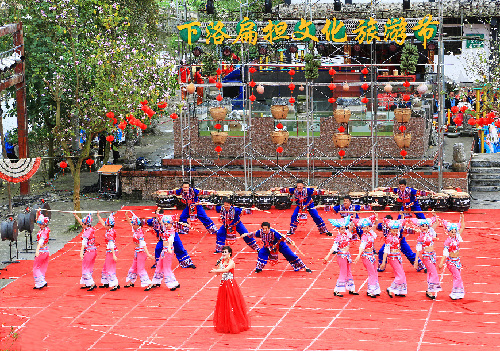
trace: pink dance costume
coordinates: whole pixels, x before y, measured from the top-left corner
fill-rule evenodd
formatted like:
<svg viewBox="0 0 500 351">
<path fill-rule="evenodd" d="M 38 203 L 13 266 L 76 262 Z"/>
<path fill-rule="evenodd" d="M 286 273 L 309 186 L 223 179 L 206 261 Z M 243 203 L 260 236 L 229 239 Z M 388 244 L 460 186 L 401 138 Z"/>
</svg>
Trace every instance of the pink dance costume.
<svg viewBox="0 0 500 351">
<path fill-rule="evenodd" d="M 113 249 L 115 252 L 115 256 L 117 251 L 115 242 L 116 238 L 116 232 L 114 228 L 111 228 L 106 231 L 105 235 L 106 245 L 106 253 L 105 260 L 101 275 L 101 283 L 113 287 L 118 285 L 118 280 L 116 274 L 116 263 L 113 257 Z"/>
<path fill-rule="evenodd" d="M 160 239 L 163 240 L 163 248 L 159 258 L 156 264 L 156 269 L 152 280 L 152 284 L 161 285 L 162 280 L 164 280 L 166 285 L 169 289 L 173 291 L 180 287 L 180 285 L 176 279 L 171 267 L 172 263 L 172 259 L 174 255 L 173 248 L 173 243 L 176 230 L 173 225 L 170 229 L 160 231 Z"/>
<path fill-rule="evenodd" d="M 141 287 L 146 287 L 151 284 L 151 281 L 146 270 L 145 265 L 147 255 L 144 248 L 146 245 L 144 234 L 140 226 L 133 234 L 133 240 L 136 246 L 132 265 L 129 270 L 127 275 L 126 282 L 133 284 L 136 280 L 138 275 L 141 281 Z"/>
<path fill-rule="evenodd" d="M 84 255 L 82 263 L 82 276 L 79 283 L 87 287 L 91 287 L 95 285 L 95 283 L 92 276 L 97 252 L 97 248 L 95 244 L 95 231 L 93 227 L 87 227 L 84 231 L 82 235 L 82 244 L 84 247 Z"/>
<path fill-rule="evenodd" d="M 355 285 L 354 283 L 350 265 L 352 261 L 351 256 L 349 250 L 349 245 L 352 238 L 351 234 L 347 229 L 343 233 L 339 233 L 336 237 L 331 251 L 337 251 L 337 262 L 339 266 L 339 274 L 334 291 L 336 293 L 340 293 L 348 291 L 351 293 L 355 293 Z"/>
<path fill-rule="evenodd" d="M 460 271 L 462 267 L 460 257 L 450 257 L 450 253 L 458 253 L 460 246 L 460 239 L 457 237 L 453 238 L 449 237 L 445 240 L 444 245 L 443 254 L 446 258 L 446 264 L 448 269 L 451 273 L 453 278 L 453 287 L 450 295 L 449 295 L 451 299 L 455 300 L 459 299 L 463 299 L 465 294 L 464 287 Z"/>
<path fill-rule="evenodd" d="M 39 252 L 38 256 L 34 258 L 33 267 L 33 277 L 34 275 L 35 288 L 39 289 L 46 286 L 47 284 L 45 277 L 46 272 L 48 267 L 49 259 L 49 249 L 48 245 L 49 241 L 50 229 L 46 226 L 37 232 L 37 241 L 39 246 Z"/>
<path fill-rule="evenodd" d="M 427 292 L 431 292 L 433 293 L 438 292 L 442 290 L 441 285 L 440 287 L 439 277 L 436 265 L 436 251 L 425 251 L 425 248 L 434 246 L 434 241 L 433 241 L 436 236 L 434 230 L 429 229 L 428 231 L 420 233 L 419 237 L 417 239 L 417 243 L 416 248 L 417 252 L 422 251 L 422 260 L 427 270 L 427 283 L 428 285 Z"/>
<path fill-rule="evenodd" d="M 371 296 L 375 296 L 380 295 L 381 292 L 378 279 L 377 265 L 377 258 L 374 252 L 374 242 L 377 236 L 377 234 L 372 230 L 368 231 L 364 231 L 362 237 L 361 236 L 360 250 L 364 250 L 361 255 L 362 261 L 367 271 L 368 275 L 368 282 L 367 295 Z"/>
<path fill-rule="evenodd" d="M 393 269 L 395 276 L 391 286 L 386 290 L 400 296 L 405 296 L 407 293 L 407 285 L 405 273 L 402 264 L 402 258 L 400 248 L 400 241 L 398 236 L 393 236 L 391 232 L 386 237 L 384 249 L 384 253 L 387 253 L 387 260 Z"/>
</svg>

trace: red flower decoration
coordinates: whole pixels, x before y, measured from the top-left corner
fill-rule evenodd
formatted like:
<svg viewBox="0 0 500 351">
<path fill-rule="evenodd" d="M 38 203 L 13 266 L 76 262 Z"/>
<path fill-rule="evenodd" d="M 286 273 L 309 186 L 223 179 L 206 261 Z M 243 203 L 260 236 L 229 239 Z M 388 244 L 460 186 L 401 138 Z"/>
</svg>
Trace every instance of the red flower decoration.
<svg viewBox="0 0 500 351">
<path fill-rule="evenodd" d="M 405 132 L 407 128 L 405 128 L 407 127 L 403 125 L 399 127 L 399 129 L 403 134 Z"/>
<path fill-rule="evenodd" d="M 209 83 L 212 84 L 216 82 L 216 78 L 212 76 L 210 76 L 209 79 Z"/>
<path fill-rule="evenodd" d="M 216 72 L 219 77 L 222 73 L 222 71 L 219 67 Z"/>
<path fill-rule="evenodd" d="M 106 112 L 106 117 L 110 118 L 108 119 L 113 119 L 114 117 L 114 113 L 112 112 L 108 112 L 107 114 Z"/>
<path fill-rule="evenodd" d="M 118 126 L 119 129 L 124 130 L 126 127 L 127 123 L 124 121 L 122 121 Z"/>
<path fill-rule="evenodd" d="M 63 169 L 63 171 L 66 167 L 67 169 L 68 164 L 64 161 L 62 161 L 59 163 L 59 167 Z"/>
<path fill-rule="evenodd" d="M 279 123 L 275 126 L 279 129 L 283 129 L 283 124 L 281 123 Z"/>
<path fill-rule="evenodd" d="M 468 120 L 468 124 L 472 126 L 476 125 L 476 120 L 475 118 L 471 118 Z"/>
<path fill-rule="evenodd" d="M 334 83 L 330 83 L 329 86 L 328 86 L 331 91 L 335 90 L 336 89 L 336 85 Z"/>
<path fill-rule="evenodd" d="M 346 154 L 344 150 L 342 150 L 342 149 L 338 151 L 338 154 L 341 158 L 342 159 L 345 155 Z"/>
<path fill-rule="evenodd" d="M 282 153 L 284 151 L 283 147 L 279 146 L 278 148 L 277 146 L 276 152 L 278 153 Z"/>
<path fill-rule="evenodd" d="M 135 117 L 131 114 L 127 116 L 126 117 L 127 120 L 130 120 Z"/>
<path fill-rule="evenodd" d="M 476 121 L 476 123 L 480 126 L 484 125 L 485 123 L 485 122 L 484 118 L 478 118 Z"/>
<path fill-rule="evenodd" d="M 254 73 L 256 72 L 255 66 L 254 68 L 253 66 L 249 68 L 249 73 L 253 74 Z"/>
<path fill-rule="evenodd" d="M 410 87 L 410 83 L 406 80 L 403 84 L 404 87 L 406 88 Z"/>
<path fill-rule="evenodd" d="M 140 125 L 140 127 L 142 130 L 146 130 L 147 129 L 147 125 L 143 123 Z"/>
<path fill-rule="evenodd" d="M 113 124 L 116 124 L 117 123 L 117 119 L 115 118 L 113 118 Z"/>
<path fill-rule="evenodd" d="M 218 144 L 215 148 L 215 150 L 218 154 L 219 153 L 222 151 L 222 147 L 219 145 Z"/>
<path fill-rule="evenodd" d="M 288 86 L 291 91 L 292 92 L 293 92 L 295 88 L 295 84 L 292 83 L 291 82 Z"/>
<path fill-rule="evenodd" d="M 334 102 L 335 104 L 336 99 L 332 97 L 328 99 L 328 102 L 333 104 Z"/>
<path fill-rule="evenodd" d="M 462 106 L 460 109 L 461 112 L 464 113 L 465 113 L 465 111 L 469 108 L 466 106 Z"/>
<path fill-rule="evenodd" d="M 290 70 L 289 72 L 288 72 L 291 77 L 292 75 L 292 78 L 295 74 L 295 70 L 291 69 Z"/>
<path fill-rule="evenodd" d="M 256 99 L 256 97 L 253 93 L 249 98 L 251 102 L 254 102 Z"/>
<path fill-rule="evenodd" d="M 217 89 L 219 89 L 219 91 L 222 87 L 222 83 L 221 82 L 217 82 L 216 85 Z"/>
<path fill-rule="evenodd" d="M 338 129 L 339 132 L 342 133 L 346 130 L 345 129 L 343 126 L 340 126 Z"/>
<path fill-rule="evenodd" d="M 106 136 L 106 141 L 110 142 L 110 143 L 114 141 L 114 137 L 113 135 L 110 135 Z"/>
<path fill-rule="evenodd" d="M 406 102 L 410 100 L 410 95 L 406 94 L 404 94 L 403 97 L 403 101 L 407 101 Z"/>
<path fill-rule="evenodd" d="M 498 121 L 495 121 L 495 126 L 498 128 L 500 128 L 500 120 L 496 120 Z"/>
<path fill-rule="evenodd" d="M 495 112 L 492 111 L 486 115 L 488 118 L 493 119 L 495 118 Z"/>
<path fill-rule="evenodd" d="M 249 82 L 249 86 L 253 88 L 254 86 L 255 88 L 256 83 L 252 80 L 253 81 Z"/>
<path fill-rule="evenodd" d="M 454 115 L 455 114 L 459 111 L 459 107 L 457 106 L 453 106 L 451 107 L 451 111 Z"/>
<path fill-rule="evenodd" d="M 367 75 L 369 72 L 367 68 L 365 66 L 365 69 L 364 67 L 362 71 L 361 69 L 361 73 L 364 75 Z"/>
<path fill-rule="evenodd" d="M 160 102 L 162 103 L 158 103 L 157 105 L 159 109 L 165 109 L 167 107 L 167 103 L 165 102 Z"/>
<path fill-rule="evenodd" d="M 179 116 L 175 113 L 172 113 L 170 116 L 170 117 L 172 120 L 176 120 L 178 117 Z"/>
<path fill-rule="evenodd" d="M 400 151 L 400 154 L 404 159 L 407 155 L 407 151 L 403 149 L 403 150 Z"/>
<path fill-rule="evenodd" d="M 367 97 L 363 97 L 361 100 L 361 102 L 366 104 L 367 102 L 368 104 L 368 98 Z"/>
<path fill-rule="evenodd" d="M 222 97 L 219 93 L 216 98 L 216 100 L 220 102 L 220 100 L 221 102 L 223 98 Z"/>
<path fill-rule="evenodd" d="M 295 102 L 295 101 L 294 97 L 290 97 L 289 101 L 291 103 L 289 104 L 294 104 Z"/>
<path fill-rule="evenodd" d="M 148 102 L 149 101 L 145 100 L 140 102 L 142 104 L 140 105 L 144 105 L 143 106 L 148 104 Z"/>
<path fill-rule="evenodd" d="M 361 87 L 363 90 L 367 90 L 369 87 L 368 83 L 363 83 L 361 86 Z"/>
<path fill-rule="evenodd" d="M 332 67 L 329 71 L 329 74 L 332 76 L 336 74 L 336 72 Z"/>
<path fill-rule="evenodd" d="M 218 123 L 217 124 L 216 123 L 214 127 L 218 130 L 222 128 L 222 125 Z"/>
</svg>

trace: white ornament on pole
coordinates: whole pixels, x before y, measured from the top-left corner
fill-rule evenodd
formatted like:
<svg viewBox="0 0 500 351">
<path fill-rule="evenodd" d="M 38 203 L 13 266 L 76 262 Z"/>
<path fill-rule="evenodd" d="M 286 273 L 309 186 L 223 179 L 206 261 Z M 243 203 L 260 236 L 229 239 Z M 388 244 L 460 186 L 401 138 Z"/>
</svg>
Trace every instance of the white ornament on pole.
<svg viewBox="0 0 500 351">
<path fill-rule="evenodd" d="M 257 93 L 259 94 L 263 94 L 264 92 L 264 86 L 259 84 L 256 88 Z"/>
<path fill-rule="evenodd" d="M 344 83 L 343 88 L 344 91 L 348 91 L 350 87 L 349 86 L 347 83 Z"/>
<path fill-rule="evenodd" d="M 387 83 L 384 87 L 384 91 L 387 93 L 391 93 L 393 89 L 392 85 L 388 83 L 388 85 Z"/>
<path fill-rule="evenodd" d="M 417 88 L 418 93 L 421 94 L 425 94 L 428 90 L 428 86 L 426 84 L 422 83 L 423 84 L 420 84 Z"/>
</svg>

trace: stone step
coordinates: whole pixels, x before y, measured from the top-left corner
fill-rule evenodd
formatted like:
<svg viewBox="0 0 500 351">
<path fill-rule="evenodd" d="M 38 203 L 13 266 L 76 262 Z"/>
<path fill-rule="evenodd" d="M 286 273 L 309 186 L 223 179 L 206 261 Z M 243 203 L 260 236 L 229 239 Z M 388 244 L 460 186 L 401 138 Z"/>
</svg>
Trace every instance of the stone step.
<svg viewBox="0 0 500 351">
<path fill-rule="evenodd" d="M 486 174 L 484 173 L 500 174 L 500 167 L 471 167 L 470 172 L 472 174 Z"/>
<path fill-rule="evenodd" d="M 485 174 L 481 173 L 470 173 L 470 179 L 475 181 L 476 180 L 480 180 L 495 179 L 499 181 L 500 184 L 500 173 L 489 173 Z"/>
<path fill-rule="evenodd" d="M 494 186 L 481 186 L 471 185 L 469 188 L 469 192 L 499 192 L 500 190 L 500 185 Z"/>
<path fill-rule="evenodd" d="M 500 188 L 500 181 L 496 179 L 473 179 L 475 180 L 471 180 L 470 185 L 473 186 L 499 186 Z"/>
</svg>

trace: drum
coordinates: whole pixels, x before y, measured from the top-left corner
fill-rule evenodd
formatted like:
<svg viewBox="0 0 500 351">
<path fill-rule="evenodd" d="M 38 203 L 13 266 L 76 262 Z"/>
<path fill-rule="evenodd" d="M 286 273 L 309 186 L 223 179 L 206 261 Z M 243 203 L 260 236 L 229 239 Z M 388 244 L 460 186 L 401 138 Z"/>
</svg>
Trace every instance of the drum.
<svg viewBox="0 0 500 351">
<path fill-rule="evenodd" d="M 9 219 L 9 220 L 1 222 L 0 227 L 1 240 L 3 241 L 8 240 L 13 241 L 17 241 L 18 231 L 17 225 L 17 221 L 12 219 Z"/>
<path fill-rule="evenodd" d="M 198 197 L 200 202 L 209 203 L 214 203 L 214 196 L 212 195 L 199 195 Z M 203 205 L 203 208 L 206 209 L 213 209 L 214 206 L 212 205 Z M 211 190 L 207 190 L 211 192 L 213 191 Z"/>
<path fill-rule="evenodd" d="M 279 210 L 290 209 L 292 205 L 292 202 L 288 194 L 284 193 L 275 192 L 274 195 L 274 204 L 275 208 Z"/>
<path fill-rule="evenodd" d="M 432 210 L 433 206 L 434 206 L 434 202 L 431 198 L 430 196 L 417 196 L 417 199 L 420 206 L 423 211 Z"/>
<path fill-rule="evenodd" d="M 160 190 L 156 192 L 156 203 L 157 207 L 162 208 L 172 208 L 176 206 L 177 204 L 177 199 L 175 195 L 168 195 L 166 191 L 164 191 Z"/>
<path fill-rule="evenodd" d="M 391 211 L 399 212 L 401 209 L 401 203 L 397 201 L 398 199 L 398 195 L 394 193 L 389 193 L 387 197 L 387 204 L 385 205 L 389 206 Z"/>
<path fill-rule="evenodd" d="M 234 195 L 233 191 L 218 191 L 215 193 L 214 202 L 217 205 L 223 205 L 224 201 L 227 200 L 232 200 Z"/>
<path fill-rule="evenodd" d="M 447 211 L 449 208 L 450 202 L 449 204 L 450 197 L 448 194 L 444 193 L 438 193 L 431 195 L 431 197 L 434 201 L 433 205 L 433 209 L 437 211 Z"/>
<path fill-rule="evenodd" d="M 177 209 L 182 210 L 186 208 L 186 204 L 182 201 L 182 196 L 179 195 L 178 197 L 176 194 L 175 199 L 176 199 L 175 204 L 177 208 Z"/>
<path fill-rule="evenodd" d="M 470 207 L 471 201 L 469 194 L 464 192 L 456 192 L 455 194 L 451 195 L 451 208 L 453 211 L 462 212 L 468 211 Z"/>
<path fill-rule="evenodd" d="M 458 192 L 453 188 L 449 187 L 447 188 L 442 190 L 441 193 L 448 194 L 450 196 L 451 196 L 456 193 Z"/>
<path fill-rule="evenodd" d="M 254 202 L 254 198 L 252 192 L 248 191 L 238 191 L 234 193 L 233 200 L 234 205 L 239 207 L 250 208 L 252 207 Z"/>
<path fill-rule="evenodd" d="M 340 201 L 340 197 L 338 192 L 329 190 L 325 190 L 324 194 L 320 196 L 320 202 L 322 205 L 329 206 L 335 206 L 339 205 Z"/>
<path fill-rule="evenodd" d="M 357 205 L 364 206 L 366 198 L 366 193 L 364 192 L 351 192 L 350 191 L 349 196 L 351 199 L 351 203 L 355 205 Z"/>
<path fill-rule="evenodd" d="M 387 193 L 386 193 L 382 191 L 372 191 L 374 192 L 369 192 L 367 197 L 366 199 L 367 205 L 371 205 L 372 209 L 375 211 L 380 211 L 385 209 L 387 202 Z M 378 204 L 379 205 L 374 205 L 374 204 Z"/>
<path fill-rule="evenodd" d="M 270 210 L 273 204 L 273 195 L 271 191 L 256 191 L 254 197 L 254 206 L 261 210 Z"/>
</svg>

